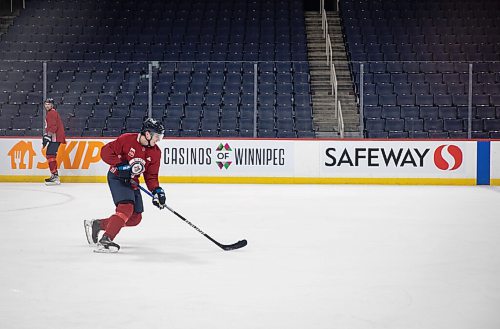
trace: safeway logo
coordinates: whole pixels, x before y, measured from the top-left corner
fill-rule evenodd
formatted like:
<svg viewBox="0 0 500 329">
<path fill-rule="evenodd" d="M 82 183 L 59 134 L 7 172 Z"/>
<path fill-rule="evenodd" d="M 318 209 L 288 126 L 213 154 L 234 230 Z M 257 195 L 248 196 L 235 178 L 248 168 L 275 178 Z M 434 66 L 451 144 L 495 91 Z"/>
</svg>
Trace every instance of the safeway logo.
<svg viewBox="0 0 500 329">
<path fill-rule="evenodd" d="M 435 150 L 434 155 L 434 162 L 437 168 L 444 170 L 452 171 L 458 169 L 462 165 L 463 159 L 463 155 L 462 151 L 458 146 L 454 145 L 441 145 Z"/>
</svg>

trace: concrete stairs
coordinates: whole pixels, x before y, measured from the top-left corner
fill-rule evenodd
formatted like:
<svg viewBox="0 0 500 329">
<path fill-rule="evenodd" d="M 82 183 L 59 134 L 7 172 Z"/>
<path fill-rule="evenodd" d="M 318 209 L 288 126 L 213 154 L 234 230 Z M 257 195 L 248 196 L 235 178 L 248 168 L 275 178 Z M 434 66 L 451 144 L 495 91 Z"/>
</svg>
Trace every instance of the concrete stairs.
<svg viewBox="0 0 500 329">
<path fill-rule="evenodd" d="M 310 66 L 311 84 L 313 107 L 314 122 L 318 137 L 338 137 L 337 120 L 335 116 L 334 107 L 335 100 L 331 90 L 330 79 L 330 72 L 326 62 L 326 41 L 323 35 L 321 24 L 321 14 L 316 11 L 309 11 L 305 13 L 308 53 L 308 58 Z M 344 121 L 345 137 L 360 137 L 359 128 L 359 114 L 357 102 L 350 73 L 340 25 L 340 19 L 337 12 L 330 12 L 327 14 L 333 51 L 333 58 L 337 74 L 338 86 L 338 98 L 342 105 L 342 110 Z"/>
<path fill-rule="evenodd" d="M 8 14 L 10 15 L 4 14 L 5 15 L 0 15 L 0 36 L 7 32 L 9 27 L 13 24 L 14 17 L 15 18 L 18 14 L 18 12 L 14 12 L 13 14 Z"/>
</svg>

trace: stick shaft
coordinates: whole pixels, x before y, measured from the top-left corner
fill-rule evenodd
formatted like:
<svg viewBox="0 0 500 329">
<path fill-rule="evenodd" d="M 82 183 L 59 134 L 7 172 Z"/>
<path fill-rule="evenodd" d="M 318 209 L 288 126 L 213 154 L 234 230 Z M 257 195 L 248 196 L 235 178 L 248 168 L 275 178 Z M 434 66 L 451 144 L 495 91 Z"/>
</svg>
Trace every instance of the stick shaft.
<svg viewBox="0 0 500 329">
<path fill-rule="evenodd" d="M 187 219 L 178 213 L 167 205 L 166 206 L 167 209 L 189 225 L 212 242 L 217 245 L 223 249 L 223 245 L 218 242 L 211 237 Z M 143 192 L 152 198 L 154 198 L 153 197 L 152 193 L 139 184 L 133 184 L 138 186 Z"/>
</svg>

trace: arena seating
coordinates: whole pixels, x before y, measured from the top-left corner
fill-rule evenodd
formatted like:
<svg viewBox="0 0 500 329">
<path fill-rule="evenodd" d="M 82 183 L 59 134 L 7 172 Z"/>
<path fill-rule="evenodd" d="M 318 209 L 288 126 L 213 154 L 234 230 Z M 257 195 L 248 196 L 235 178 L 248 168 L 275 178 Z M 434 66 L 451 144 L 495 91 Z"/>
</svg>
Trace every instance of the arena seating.
<svg viewBox="0 0 500 329">
<path fill-rule="evenodd" d="M 500 138 L 500 14 L 500 2 L 493 0 L 458 1 L 448 0 L 396 1 L 346 0 L 341 2 L 341 15 L 353 76 L 358 94 L 360 90 L 360 63 L 364 63 L 364 117 L 367 137 L 422 138 L 467 138 L 469 79 L 469 63 L 473 64 L 472 84 L 473 138 Z"/>
<path fill-rule="evenodd" d="M 247 137 L 253 136 L 254 62 L 258 62 L 258 132 L 261 137 L 314 137 L 312 110 L 303 5 L 301 0 L 282 0 L 270 2 L 261 0 L 175 1 L 119 1 L 34 0 L 26 2 L 26 6 L 9 30 L 0 40 L 0 135 L 41 135 L 42 61 L 47 61 L 47 94 L 56 100 L 58 109 L 63 116 L 69 136 L 115 136 L 126 131 L 136 131 L 147 114 L 148 94 L 148 61 L 156 61 L 153 70 L 153 116 L 164 121 L 168 136 Z"/>
</svg>

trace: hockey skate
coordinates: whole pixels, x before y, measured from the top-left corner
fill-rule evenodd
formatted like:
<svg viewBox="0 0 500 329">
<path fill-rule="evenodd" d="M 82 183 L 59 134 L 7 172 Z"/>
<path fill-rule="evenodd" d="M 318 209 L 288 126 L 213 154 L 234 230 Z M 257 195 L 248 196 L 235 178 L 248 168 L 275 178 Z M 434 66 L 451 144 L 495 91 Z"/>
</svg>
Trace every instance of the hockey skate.
<svg viewBox="0 0 500 329">
<path fill-rule="evenodd" d="M 87 239 L 88 242 L 90 246 L 96 246 L 96 245 L 98 241 L 98 235 L 101 229 L 100 226 L 100 220 L 94 219 L 90 220 L 84 220 L 84 226 Z"/>
<path fill-rule="evenodd" d="M 50 185 L 60 185 L 60 180 L 58 174 L 52 174 L 50 178 L 45 179 L 45 185 L 49 186 Z"/>
<path fill-rule="evenodd" d="M 108 236 L 104 235 L 103 235 L 97 244 L 97 246 L 94 252 L 101 253 L 115 253 L 119 251 L 120 247 L 120 246 L 112 241 Z"/>
</svg>

